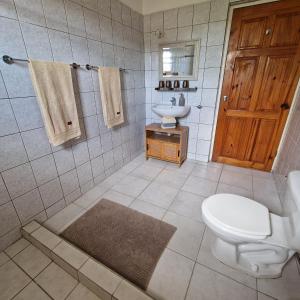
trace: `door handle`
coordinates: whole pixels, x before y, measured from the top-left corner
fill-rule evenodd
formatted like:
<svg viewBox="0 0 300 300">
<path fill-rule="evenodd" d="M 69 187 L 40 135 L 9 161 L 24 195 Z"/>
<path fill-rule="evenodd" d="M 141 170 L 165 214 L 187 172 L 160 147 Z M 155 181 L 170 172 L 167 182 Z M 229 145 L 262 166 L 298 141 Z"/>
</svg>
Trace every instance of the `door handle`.
<svg viewBox="0 0 300 300">
<path fill-rule="evenodd" d="M 223 101 L 226 102 L 228 101 L 228 96 L 224 95 L 226 96 L 223 96 Z"/>
<path fill-rule="evenodd" d="M 290 108 L 289 104 L 285 103 L 283 103 L 283 105 L 282 103 L 280 107 L 285 110 L 286 110 Z"/>
<path fill-rule="evenodd" d="M 267 30 L 266 28 L 265 35 L 270 35 L 272 33 L 272 29 L 271 28 L 268 28 Z"/>
</svg>

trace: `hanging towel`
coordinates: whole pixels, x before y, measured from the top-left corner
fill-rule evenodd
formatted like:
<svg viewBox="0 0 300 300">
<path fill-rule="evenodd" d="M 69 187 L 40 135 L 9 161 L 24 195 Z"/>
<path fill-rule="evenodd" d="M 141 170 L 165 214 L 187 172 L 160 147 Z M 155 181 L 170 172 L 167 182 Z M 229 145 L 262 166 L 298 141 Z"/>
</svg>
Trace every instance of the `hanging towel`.
<svg viewBox="0 0 300 300">
<path fill-rule="evenodd" d="M 48 137 L 51 144 L 55 146 L 62 144 L 69 140 L 80 136 L 81 134 L 74 92 L 70 65 L 56 62 L 49 62 L 30 60 L 29 67 L 32 81 L 38 101 Z"/>
<path fill-rule="evenodd" d="M 122 102 L 121 94 L 120 71 L 118 68 L 108 67 L 99 67 L 98 70 L 100 86 L 102 107 L 103 113 L 104 121 L 107 127 L 110 128 L 124 123 L 124 118 Z"/>
</svg>

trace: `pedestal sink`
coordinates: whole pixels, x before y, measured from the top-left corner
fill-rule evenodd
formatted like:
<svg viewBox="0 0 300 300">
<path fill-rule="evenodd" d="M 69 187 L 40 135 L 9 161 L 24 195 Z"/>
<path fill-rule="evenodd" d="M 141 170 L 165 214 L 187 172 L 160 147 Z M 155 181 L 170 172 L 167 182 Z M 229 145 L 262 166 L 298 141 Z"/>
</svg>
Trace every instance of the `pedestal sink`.
<svg viewBox="0 0 300 300">
<path fill-rule="evenodd" d="M 163 105 L 158 104 L 153 106 L 152 105 L 152 110 L 161 117 L 174 117 L 174 118 L 178 117 L 182 117 L 186 116 L 189 112 L 190 111 L 190 107 L 189 105 L 181 106 Z"/>
</svg>

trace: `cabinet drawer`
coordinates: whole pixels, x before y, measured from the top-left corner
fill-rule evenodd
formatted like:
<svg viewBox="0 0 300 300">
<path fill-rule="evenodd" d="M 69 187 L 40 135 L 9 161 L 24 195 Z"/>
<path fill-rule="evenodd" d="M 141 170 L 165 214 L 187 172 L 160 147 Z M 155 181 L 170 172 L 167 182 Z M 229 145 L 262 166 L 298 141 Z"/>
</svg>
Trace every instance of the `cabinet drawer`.
<svg viewBox="0 0 300 300">
<path fill-rule="evenodd" d="M 168 143 L 162 143 L 162 158 L 168 160 L 174 161 L 178 161 L 180 156 L 180 152 L 179 150 L 180 148 L 178 144 Z"/>
<path fill-rule="evenodd" d="M 151 156 L 159 157 L 160 159 L 162 152 L 162 143 L 160 141 L 150 140 L 150 138 L 147 142 L 147 154 Z"/>
</svg>

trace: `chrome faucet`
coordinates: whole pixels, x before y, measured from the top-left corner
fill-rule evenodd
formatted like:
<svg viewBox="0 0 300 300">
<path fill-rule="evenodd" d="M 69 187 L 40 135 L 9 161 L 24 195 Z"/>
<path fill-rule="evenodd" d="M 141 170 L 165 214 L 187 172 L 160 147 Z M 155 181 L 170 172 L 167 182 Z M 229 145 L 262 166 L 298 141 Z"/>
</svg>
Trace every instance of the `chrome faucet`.
<svg viewBox="0 0 300 300">
<path fill-rule="evenodd" d="M 176 98 L 175 97 L 171 97 L 173 98 L 169 101 L 173 104 L 171 105 L 174 106 L 176 105 Z"/>
</svg>

